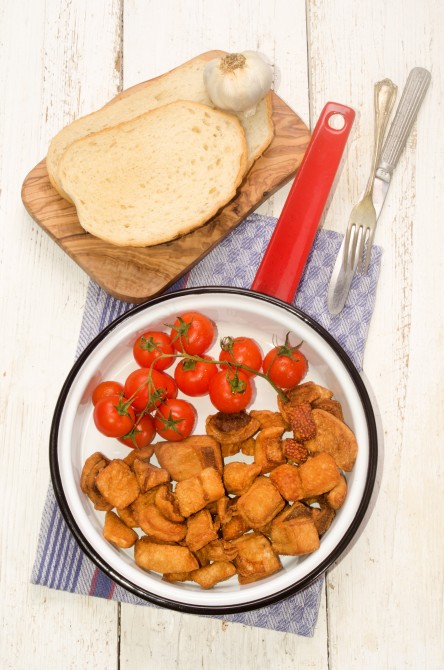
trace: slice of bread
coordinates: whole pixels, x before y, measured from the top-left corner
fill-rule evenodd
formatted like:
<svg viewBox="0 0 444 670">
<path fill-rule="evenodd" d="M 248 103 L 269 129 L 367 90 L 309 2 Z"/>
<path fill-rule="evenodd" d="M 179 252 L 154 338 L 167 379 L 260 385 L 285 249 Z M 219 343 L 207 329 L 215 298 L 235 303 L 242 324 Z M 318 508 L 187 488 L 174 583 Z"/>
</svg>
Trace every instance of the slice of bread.
<svg viewBox="0 0 444 670">
<path fill-rule="evenodd" d="M 75 204 L 80 223 L 85 230 L 106 241 L 119 246 L 150 246 L 169 241 L 202 225 L 226 203 L 233 198 L 245 172 L 247 149 L 244 130 L 236 117 L 195 102 L 178 101 L 153 110 L 126 122 L 87 136 L 71 144 L 64 153 L 59 163 L 59 174 L 62 187 Z"/>
<path fill-rule="evenodd" d="M 71 143 L 89 134 L 120 124 L 155 108 L 177 100 L 190 100 L 214 107 L 207 94 L 203 79 L 203 71 L 208 61 L 215 57 L 215 53 L 221 55 L 225 52 L 208 52 L 161 76 L 128 89 L 97 111 L 76 120 L 64 128 L 53 138 L 47 153 L 46 163 L 50 181 L 62 197 L 71 200 L 60 184 L 59 162 L 64 152 Z M 268 146 L 273 136 L 273 126 L 271 118 L 271 93 L 259 103 L 256 114 L 246 119 L 239 118 L 245 129 L 248 148 L 246 172 Z"/>
</svg>

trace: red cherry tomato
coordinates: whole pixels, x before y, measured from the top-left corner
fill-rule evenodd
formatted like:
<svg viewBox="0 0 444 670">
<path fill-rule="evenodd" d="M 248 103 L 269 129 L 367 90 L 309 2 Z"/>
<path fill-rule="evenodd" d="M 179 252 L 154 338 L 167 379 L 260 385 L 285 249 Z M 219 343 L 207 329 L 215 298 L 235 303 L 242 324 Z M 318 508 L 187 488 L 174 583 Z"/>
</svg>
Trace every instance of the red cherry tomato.
<svg viewBox="0 0 444 670">
<path fill-rule="evenodd" d="M 125 382 L 125 395 L 131 402 L 132 407 L 139 413 L 146 411 L 151 411 L 162 400 L 166 398 L 174 398 L 177 394 L 177 387 L 172 377 L 166 373 L 145 368 L 140 368 L 130 373 Z"/>
<path fill-rule="evenodd" d="M 283 389 L 288 389 L 297 385 L 306 375 L 308 368 L 308 363 L 306 358 L 299 348 L 302 342 L 295 346 L 291 346 L 289 342 L 289 334 L 287 334 L 285 344 L 274 348 L 265 356 L 263 363 L 263 372 L 279 387 Z"/>
<path fill-rule="evenodd" d="M 185 400 L 179 399 L 168 399 L 159 406 L 154 416 L 154 422 L 157 433 L 163 438 L 168 441 L 179 441 L 189 436 L 193 430 L 197 416 L 195 408 Z"/>
<path fill-rule="evenodd" d="M 95 388 L 92 395 L 92 402 L 95 406 L 100 399 L 113 395 L 119 395 L 124 393 L 124 388 L 122 384 L 116 381 L 105 381 L 98 384 Z"/>
<path fill-rule="evenodd" d="M 162 386 L 165 390 L 165 397 L 168 399 L 172 399 L 177 397 L 178 392 L 178 388 L 176 383 L 174 379 L 170 374 L 163 372 L 162 375 L 163 379 Z M 163 400 L 159 400 L 155 403 L 157 408 L 162 401 Z"/>
<path fill-rule="evenodd" d="M 211 378 L 217 374 L 218 370 L 216 363 L 208 363 L 200 361 L 195 361 L 188 359 L 184 359 L 179 362 L 174 371 L 174 377 L 180 391 L 191 397 L 203 396 L 208 393 L 209 385 Z M 215 360 L 208 356 L 203 356 L 204 359 L 210 361 Z"/>
<path fill-rule="evenodd" d="M 235 370 L 229 369 L 220 371 L 211 380 L 209 386 L 209 391 L 210 399 L 214 406 L 220 411 L 224 413 L 236 413 L 246 408 L 252 399 L 252 387 L 250 379 L 242 370 Z"/>
<path fill-rule="evenodd" d="M 119 439 L 120 442 L 131 448 L 143 448 L 151 444 L 156 433 L 154 425 L 154 420 L 152 416 L 148 414 L 143 414 L 140 418 L 136 418 L 136 423 L 128 433 Z"/>
<path fill-rule="evenodd" d="M 171 366 L 174 362 L 174 358 L 159 358 L 164 354 L 174 354 L 174 348 L 168 334 L 160 331 L 147 331 L 140 336 L 133 345 L 133 354 L 136 361 L 140 367 L 147 368 L 153 366 L 154 369 L 162 371 Z"/>
<path fill-rule="evenodd" d="M 172 327 L 170 336 L 174 346 L 177 351 L 184 352 L 194 355 L 200 355 L 206 351 L 210 346 L 213 340 L 215 333 L 215 325 L 210 319 L 200 313 L 191 311 L 183 314 L 177 318 Z"/>
<path fill-rule="evenodd" d="M 236 338 L 226 337 L 221 340 L 221 345 L 222 349 L 220 354 L 219 359 L 223 361 L 234 362 L 240 363 L 256 371 L 260 371 L 262 363 L 262 354 L 258 345 L 253 339 L 246 337 L 238 337 Z M 249 376 L 254 376 L 255 373 L 242 368 L 242 372 Z"/>
<path fill-rule="evenodd" d="M 125 397 L 118 395 L 104 397 L 98 401 L 94 408 L 93 416 L 96 427 L 103 434 L 109 437 L 113 437 L 118 438 L 123 436 L 131 430 L 135 421 L 135 413 L 129 402 Z"/>
</svg>

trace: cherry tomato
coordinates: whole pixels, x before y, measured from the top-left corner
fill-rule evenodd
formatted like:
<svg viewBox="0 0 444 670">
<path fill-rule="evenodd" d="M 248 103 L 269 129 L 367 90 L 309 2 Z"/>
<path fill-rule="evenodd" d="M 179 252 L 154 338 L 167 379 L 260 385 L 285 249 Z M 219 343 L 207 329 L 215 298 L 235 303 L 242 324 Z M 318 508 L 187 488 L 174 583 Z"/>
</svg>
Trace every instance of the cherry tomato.
<svg viewBox="0 0 444 670">
<path fill-rule="evenodd" d="M 105 397 L 98 401 L 94 408 L 93 416 L 96 427 L 103 434 L 109 437 L 114 437 L 118 438 L 123 436 L 131 430 L 135 421 L 135 413 L 128 400 L 124 397 L 119 395 Z"/>
<path fill-rule="evenodd" d="M 174 362 L 174 358 L 160 358 L 162 354 L 174 354 L 174 349 L 169 335 L 160 331 L 147 331 L 140 336 L 133 345 L 133 354 L 136 361 L 140 367 L 148 368 L 152 365 L 154 369 L 162 371 L 171 366 Z"/>
<path fill-rule="evenodd" d="M 184 400 L 180 399 L 168 399 L 159 406 L 154 416 L 154 423 L 157 433 L 163 438 L 168 441 L 179 441 L 189 436 L 193 430 L 197 416 L 195 408 L 191 404 Z"/>
<path fill-rule="evenodd" d="M 210 346 L 213 340 L 215 333 L 215 326 L 211 320 L 200 313 L 191 311 L 179 316 L 173 324 L 170 336 L 176 350 L 181 352 L 184 351 L 192 355 L 200 355 L 206 351 Z"/>
<path fill-rule="evenodd" d="M 119 395 L 124 393 L 124 388 L 122 384 L 116 381 L 105 381 L 98 384 L 94 390 L 92 396 L 92 402 L 95 406 L 100 399 L 113 395 Z"/>
<path fill-rule="evenodd" d="M 174 377 L 178 387 L 182 392 L 189 396 L 202 396 L 208 393 L 210 380 L 218 371 L 216 363 L 210 363 L 199 361 L 195 361 L 188 359 L 182 359 L 176 367 L 174 373 Z M 208 356 L 203 356 L 204 359 L 210 361 L 215 360 Z"/>
<path fill-rule="evenodd" d="M 139 413 L 146 411 L 151 411 L 162 399 L 176 397 L 177 393 L 177 387 L 172 377 L 166 373 L 145 368 L 140 368 L 130 373 L 125 382 L 125 395 L 131 402 L 132 407 Z"/>
<path fill-rule="evenodd" d="M 210 399 L 214 406 L 220 411 L 224 413 L 235 413 L 245 409 L 252 399 L 252 387 L 250 379 L 242 370 L 235 370 L 229 369 L 220 371 L 211 380 L 209 386 L 209 391 Z"/>
<path fill-rule="evenodd" d="M 240 363 L 254 370 L 260 371 L 262 363 L 262 354 L 258 345 L 253 339 L 246 337 L 238 337 L 236 338 L 226 337 L 221 340 L 221 345 L 222 349 L 219 358 L 220 360 Z M 254 372 L 243 369 L 241 370 L 248 376 L 254 376 Z"/>
<path fill-rule="evenodd" d="M 287 334 L 285 343 L 272 349 L 265 357 L 263 363 L 263 370 L 276 385 L 283 389 L 288 389 L 297 385 L 306 375 L 308 368 L 308 363 L 306 358 L 299 348 L 302 342 L 295 346 L 291 346 L 289 342 L 289 334 Z"/>
<path fill-rule="evenodd" d="M 140 449 L 147 446 L 152 442 L 156 432 L 154 425 L 154 420 L 152 416 L 148 414 L 144 414 L 138 418 L 136 416 L 136 422 L 130 431 L 122 437 L 118 438 L 120 442 L 131 448 L 138 448 Z"/>
</svg>

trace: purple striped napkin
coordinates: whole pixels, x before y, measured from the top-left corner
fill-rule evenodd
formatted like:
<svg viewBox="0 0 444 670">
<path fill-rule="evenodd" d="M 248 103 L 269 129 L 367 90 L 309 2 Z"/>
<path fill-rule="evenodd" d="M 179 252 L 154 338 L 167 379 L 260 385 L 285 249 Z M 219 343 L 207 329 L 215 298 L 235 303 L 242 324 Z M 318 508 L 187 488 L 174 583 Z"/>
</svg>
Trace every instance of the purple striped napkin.
<svg viewBox="0 0 444 670">
<path fill-rule="evenodd" d="M 327 308 L 327 290 L 334 263 L 343 237 L 334 231 L 323 230 L 318 233 L 305 269 L 294 304 L 312 317 L 332 334 L 350 356 L 357 368 L 361 369 L 366 338 L 374 304 L 380 265 L 381 249 L 373 247 L 370 269 L 366 276 L 354 276 L 348 300 L 341 314 L 332 317 Z M 50 484 L 44 508 L 36 557 L 32 575 L 32 583 L 70 592 L 100 597 L 133 604 L 156 607 L 138 598 L 113 582 L 82 553 L 67 527 L 56 502 L 53 490 Z M 276 219 L 254 214 L 250 216 L 185 276 L 178 281 L 169 291 L 181 288 L 213 285 L 249 287 L 272 234 Z M 215 615 L 214 618 L 311 637 L 314 633 L 319 609 L 323 580 L 322 576 L 303 591 L 281 602 L 253 611 L 228 615 Z M 132 307 L 111 297 L 94 283 L 90 281 L 77 351 L 77 356 L 93 338 L 109 323 Z"/>
</svg>

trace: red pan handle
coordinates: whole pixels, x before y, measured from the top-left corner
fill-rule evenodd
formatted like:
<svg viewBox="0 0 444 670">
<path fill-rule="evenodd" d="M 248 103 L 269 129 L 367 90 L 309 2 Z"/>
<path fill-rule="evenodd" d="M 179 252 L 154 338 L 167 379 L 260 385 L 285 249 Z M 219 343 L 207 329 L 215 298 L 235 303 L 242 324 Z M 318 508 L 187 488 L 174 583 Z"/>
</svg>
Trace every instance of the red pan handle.
<svg viewBox="0 0 444 670">
<path fill-rule="evenodd" d="M 329 102 L 325 106 L 319 118 L 304 156 L 266 251 L 259 267 L 251 288 L 256 291 L 268 294 L 287 302 L 292 302 L 313 242 L 332 185 L 355 117 L 354 110 L 338 103 Z M 330 118 L 337 113 L 343 117 L 343 127 L 339 129 L 330 125 Z"/>
</svg>

